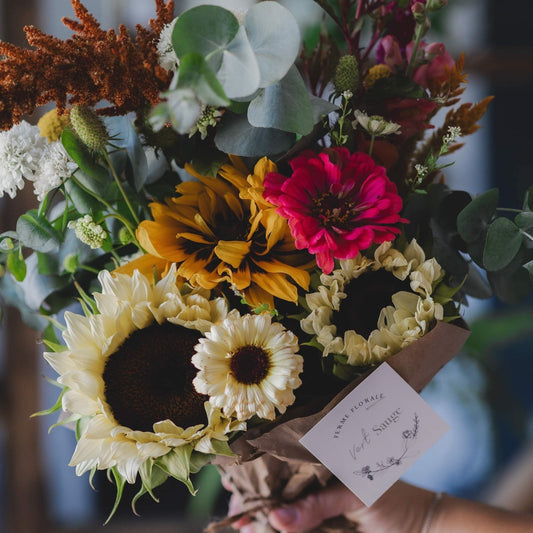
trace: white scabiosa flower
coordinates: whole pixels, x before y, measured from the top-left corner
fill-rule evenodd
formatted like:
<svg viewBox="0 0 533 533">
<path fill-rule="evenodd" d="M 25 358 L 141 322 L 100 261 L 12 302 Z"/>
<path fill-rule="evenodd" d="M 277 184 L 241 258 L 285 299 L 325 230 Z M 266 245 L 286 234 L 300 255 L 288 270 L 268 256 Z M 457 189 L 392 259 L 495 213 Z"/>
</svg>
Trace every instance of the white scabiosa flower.
<svg viewBox="0 0 533 533">
<path fill-rule="evenodd" d="M 68 223 L 68 227 L 75 230 L 76 237 L 85 244 L 89 245 L 93 250 L 101 247 L 107 237 L 107 233 L 101 225 L 95 223 L 91 215 L 88 214 L 75 221 L 71 221 Z"/>
<path fill-rule="evenodd" d="M 297 337 L 278 323 L 273 323 L 269 314 L 239 316 L 237 312 L 232 312 L 222 324 L 216 325 L 199 340 L 192 362 L 200 371 L 193 382 L 197 391 L 208 396 L 211 404 L 222 409 L 226 416 L 236 416 L 238 420 L 247 420 L 256 415 L 263 419 L 274 420 L 277 410 L 282 413 L 295 401 L 293 390 L 302 385 L 299 375 L 303 368 L 303 357 L 297 354 L 299 348 Z"/>
<path fill-rule="evenodd" d="M 33 181 L 34 192 L 40 202 L 43 200 L 48 192 L 60 186 L 63 181 L 71 176 L 78 167 L 76 163 L 72 160 L 61 143 L 58 141 L 47 144 L 44 148 L 40 159 L 38 168 L 30 180 Z"/>
<path fill-rule="evenodd" d="M 340 261 L 340 268 L 327 275 L 322 275 L 319 290 L 306 296 L 307 304 L 311 311 L 301 322 L 302 330 L 314 336 L 316 340 L 323 348 L 323 355 L 338 354 L 346 356 L 347 364 L 357 366 L 371 365 L 383 360 L 425 335 L 433 326 L 436 320 L 443 320 L 443 309 L 441 304 L 434 301 L 432 297 L 433 290 L 442 276 L 441 268 L 434 258 L 426 259 L 422 249 L 414 240 L 401 251 L 392 247 L 390 241 L 377 247 L 373 260 L 360 255 L 353 259 Z"/>
<path fill-rule="evenodd" d="M 191 362 L 195 346 L 202 335 L 201 331 L 208 320 L 220 320 L 226 316 L 225 302 L 221 297 L 208 306 L 204 300 L 210 301 L 205 290 L 189 289 L 185 296 L 176 285 L 176 270 L 174 265 L 167 275 L 154 285 L 136 270 L 132 276 L 101 271 L 99 278 L 103 292 L 94 294 L 98 314 L 84 316 L 65 312 L 66 331 L 62 334 L 67 347 L 64 351 L 44 353 L 44 357 L 59 375 L 57 381 L 65 387 L 62 399 L 62 407 L 75 420 L 81 420 L 82 431 L 70 463 L 79 475 L 94 468 L 102 470 L 113 468 L 129 483 L 134 483 L 138 473 L 149 488 L 164 473 L 183 479 L 189 468 L 188 462 L 192 452 L 218 453 L 222 444 L 227 445 L 228 433 L 246 428 L 243 423 L 223 416 L 220 410 L 210 405 L 206 397 L 195 390 L 192 383 L 197 371 Z M 206 317 L 206 308 L 214 312 Z M 187 320 L 178 318 L 185 313 Z M 193 296 L 202 293 L 198 300 Z"/>
<path fill-rule="evenodd" d="M 47 142 L 45 138 L 40 136 L 40 129 L 36 126 L 32 126 L 25 121 L 23 121 L 13 126 L 10 130 L 0 132 L 0 198 L 6 193 L 12 198 L 15 197 L 17 190 L 21 190 L 24 185 L 24 178 L 29 180 L 33 179 L 34 173 L 38 168 L 42 153 Z"/>
<path fill-rule="evenodd" d="M 176 22 L 179 18 L 175 18 L 173 21 L 165 25 L 161 31 L 157 45 L 157 50 L 159 54 L 159 63 L 165 70 L 174 71 L 176 70 L 179 64 L 179 60 L 174 50 L 172 43 L 172 33 Z"/>
</svg>

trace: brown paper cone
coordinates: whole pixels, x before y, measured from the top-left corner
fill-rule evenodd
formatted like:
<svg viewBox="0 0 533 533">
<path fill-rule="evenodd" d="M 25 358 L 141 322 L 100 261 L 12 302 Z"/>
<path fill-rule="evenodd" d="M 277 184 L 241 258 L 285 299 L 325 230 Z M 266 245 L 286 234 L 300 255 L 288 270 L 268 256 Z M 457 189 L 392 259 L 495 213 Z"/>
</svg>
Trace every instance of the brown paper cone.
<svg viewBox="0 0 533 533">
<path fill-rule="evenodd" d="M 374 369 L 354 380 L 333 398 L 322 402 L 322 408 L 289 412 L 279 421 L 261 426 L 246 432 L 230 445 L 238 456 L 236 460 L 221 459 L 216 461 L 232 490 L 242 501 L 242 510 L 263 525 L 264 533 L 273 533 L 266 518 L 269 510 L 276 506 L 295 500 L 310 490 L 326 486 L 334 477 L 310 452 L 299 443 L 299 439 L 373 371 Z M 454 357 L 466 340 L 470 332 L 463 323 L 459 326 L 439 321 L 428 334 L 388 359 L 387 363 L 419 393 L 442 367 Z M 326 533 L 357 532 L 356 525 L 342 518 L 328 521 L 311 533 Z M 216 531 L 219 527 L 231 524 L 231 517 L 222 523 L 211 524 L 209 531 Z"/>
</svg>

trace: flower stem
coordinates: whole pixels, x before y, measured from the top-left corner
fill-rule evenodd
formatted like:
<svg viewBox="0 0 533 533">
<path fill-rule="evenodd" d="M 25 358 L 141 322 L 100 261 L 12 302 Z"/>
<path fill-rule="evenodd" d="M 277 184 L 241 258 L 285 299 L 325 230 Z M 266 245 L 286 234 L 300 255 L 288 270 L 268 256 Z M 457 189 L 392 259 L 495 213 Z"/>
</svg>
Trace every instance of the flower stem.
<svg viewBox="0 0 533 533">
<path fill-rule="evenodd" d="M 140 222 L 130 202 L 128 197 L 123 188 L 119 178 L 113 166 L 109 155 L 105 149 L 102 152 L 116 183 L 119 190 L 137 226 Z"/>
<path fill-rule="evenodd" d="M 417 22 L 415 32 L 415 39 L 412 53 L 411 57 L 406 73 L 406 78 L 411 78 L 416 62 L 420 45 L 421 39 L 424 32 L 424 25 Z"/>
<path fill-rule="evenodd" d="M 369 156 L 373 156 L 372 155 L 375 139 L 375 135 L 371 135 L 371 139 L 369 149 Z"/>
</svg>

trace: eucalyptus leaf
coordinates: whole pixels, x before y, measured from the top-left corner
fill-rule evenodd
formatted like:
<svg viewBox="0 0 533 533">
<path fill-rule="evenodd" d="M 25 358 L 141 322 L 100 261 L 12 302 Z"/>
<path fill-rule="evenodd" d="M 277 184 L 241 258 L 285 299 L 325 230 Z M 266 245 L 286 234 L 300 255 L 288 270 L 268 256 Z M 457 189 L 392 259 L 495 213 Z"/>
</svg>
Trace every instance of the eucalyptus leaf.
<svg viewBox="0 0 533 533">
<path fill-rule="evenodd" d="M 191 88 L 202 103 L 218 107 L 229 105 L 230 101 L 226 96 L 217 78 L 201 54 L 192 52 L 185 55 L 181 61 L 179 66 L 177 88 Z"/>
<path fill-rule="evenodd" d="M 457 218 L 457 226 L 459 234 L 467 243 L 471 243 L 477 240 L 486 230 L 496 211 L 499 197 L 499 193 L 498 189 L 494 188 L 474 198 L 459 214 Z"/>
<path fill-rule="evenodd" d="M 522 234 L 519 228 L 513 222 L 508 219 L 503 217 L 499 217 L 491 223 L 488 229 L 486 242 L 483 254 L 483 263 L 488 271 L 496 271 L 505 268 L 514 259 L 521 247 L 522 243 Z"/>
<path fill-rule="evenodd" d="M 314 125 L 313 110 L 308 91 L 302 78 L 297 69 L 293 66 L 282 80 L 266 88 L 256 97 L 250 103 L 247 114 L 249 122 L 252 126 L 264 128 L 271 128 L 303 135 L 310 133 Z"/>
<path fill-rule="evenodd" d="M 172 34 L 172 41 L 175 52 L 180 59 L 192 52 L 197 52 L 207 59 L 212 69 L 216 72 L 222 63 L 223 54 L 235 37 L 239 29 L 239 23 L 235 16 L 229 11 L 221 7 L 208 5 L 201 5 L 188 10 L 181 14 L 175 23 Z"/>
<path fill-rule="evenodd" d="M 47 253 L 59 250 L 60 238 L 58 233 L 46 218 L 40 217 L 38 211 L 31 210 L 20 216 L 16 225 L 16 230 L 22 245 L 39 252 Z"/>
<path fill-rule="evenodd" d="M 163 93 L 167 100 L 166 102 L 168 117 L 174 129 L 181 134 L 186 134 L 196 123 L 200 117 L 202 108 L 201 103 L 198 99 L 194 91 L 190 88 L 177 88 L 177 89 Z"/>
<path fill-rule="evenodd" d="M 83 143 L 71 129 L 65 128 L 62 133 L 61 137 L 61 141 L 66 151 L 78 166 L 82 170 L 92 178 L 100 183 L 100 187 L 105 184 L 110 180 L 110 176 L 108 170 L 97 162 L 91 153 Z"/>
<path fill-rule="evenodd" d="M 518 214 L 515 218 L 515 222 L 517 226 L 523 230 L 527 230 L 533 228 L 533 211 L 525 211 Z"/>
<path fill-rule="evenodd" d="M 240 27 L 236 35 L 222 55 L 222 62 L 220 66 L 216 71 L 217 78 L 220 82 L 225 93 L 230 98 L 243 98 L 253 95 L 259 87 L 260 81 L 260 73 L 258 64 L 244 28 Z"/>
<path fill-rule="evenodd" d="M 226 113 L 222 121 L 217 128 L 215 139 L 215 143 L 218 149 L 226 153 L 247 157 L 252 157 L 271 156 L 282 153 L 289 149 L 292 145 L 295 138 L 294 134 L 271 128 L 258 128 L 254 127 L 250 124 L 245 116 Z"/>
<path fill-rule="evenodd" d="M 496 296 L 505 303 L 514 304 L 524 300 L 528 295 L 532 287 L 532 281 L 528 272 L 523 266 L 525 262 L 523 254 L 520 251 L 507 267 L 494 272 L 487 272 L 487 278 Z"/>
<path fill-rule="evenodd" d="M 296 19 L 288 9 L 276 2 L 270 1 L 263 1 L 249 8 L 244 18 L 243 24 L 258 64 L 260 75 L 259 87 L 263 88 L 275 83 L 283 78 L 298 57 L 301 41 L 299 28 Z"/>
<path fill-rule="evenodd" d="M 313 95 L 309 95 L 311 103 L 313 119 L 314 123 L 318 122 L 326 115 L 330 113 L 339 109 L 340 107 L 322 98 Z"/>
</svg>

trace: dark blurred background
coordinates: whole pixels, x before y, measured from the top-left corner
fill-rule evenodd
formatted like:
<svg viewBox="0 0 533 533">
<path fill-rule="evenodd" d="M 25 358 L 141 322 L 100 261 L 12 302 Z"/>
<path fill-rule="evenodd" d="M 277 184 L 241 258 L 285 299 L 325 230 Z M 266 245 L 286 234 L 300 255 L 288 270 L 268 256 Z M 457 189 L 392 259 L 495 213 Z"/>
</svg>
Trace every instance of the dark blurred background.
<svg viewBox="0 0 533 533">
<path fill-rule="evenodd" d="M 425 487 L 496 503 L 507 507 L 533 511 L 533 305 L 531 298 L 519 306 L 508 307 L 494 301 L 472 302 L 464 313 L 473 333 L 466 347 L 433 381 L 422 394 L 451 426 L 450 432 L 408 472 L 404 479 Z M 55 377 L 42 361 L 38 337 L 22 323 L 17 311 L 7 309 L 0 331 L 0 533 L 82 533 L 100 530 L 114 500 L 114 487 L 103 477 L 97 477 L 93 491 L 86 476 L 79 478 L 67 464 L 75 445 L 74 434 L 63 427 L 46 434 L 52 419 L 29 419 L 30 414 L 53 404 L 58 393 L 42 376 Z M 447 172 L 451 186 L 475 194 L 496 185 L 502 190 L 501 205 L 520 208 L 524 192 L 533 182 L 533 9 L 529 0 L 518 0 L 504 5 L 496 0 L 452 0 L 435 26 L 432 40 L 444 41 L 454 57 L 465 50 L 470 83 L 464 100 L 477 102 L 490 93 L 496 97 L 483 121 L 483 129 L 466 141 L 466 146 L 453 158 L 457 161 Z M 214 468 L 207 468 L 196 481 L 200 488 L 197 498 L 190 498 L 183 487 L 171 482 L 158 490 L 159 506 L 146 498 L 136 506 L 142 517 L 134 517 L 128 505 L 131 496 L 127 493 L 116 517 L 102 530 L 108 533 L 199 532 L 212 515 L 222 516 L 228 503 Z M 0 38 L 19 45 L 25 44 L 22 27 L 29 23 L 63 38 L 71 36 L 60 23 L 61 16 L 73 16 L 69 0 L 0 0 Z M 86 0 L 86 5 L 105 28 L 125 24 L 146 23 L 154 13 L 153 0 Z M 13 228 L 20 213 L 35 206 L 35 198 L 28 187 L 13 200 L 0 199 L 0 232 Z M 312 0 L 281 1 L 295 13 L 304 28 L 318 22 Z M 245 8 L 251 1 L 208 1 L 229 8 Z M 176 1 L 177 13 L 197 2 Z"/>
</svg>

